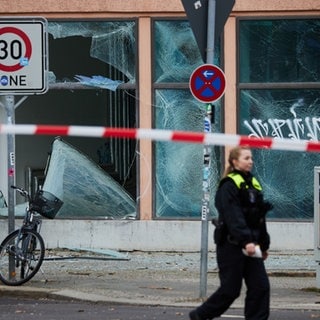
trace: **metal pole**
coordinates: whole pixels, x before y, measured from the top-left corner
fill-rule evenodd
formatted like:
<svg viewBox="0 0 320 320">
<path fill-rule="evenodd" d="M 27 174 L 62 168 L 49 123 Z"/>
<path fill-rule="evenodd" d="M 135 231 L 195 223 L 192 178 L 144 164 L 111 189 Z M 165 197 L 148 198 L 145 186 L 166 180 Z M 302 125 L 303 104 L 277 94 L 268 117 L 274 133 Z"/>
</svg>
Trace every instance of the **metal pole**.
<svg viewBox="0 0 320 320">
<path fill-rule="evenodd" d="M 207 35 L 207 48 L 206 61 L 209 65 L 214 63 L 214 56 L 215 36 L 215 26 L 216 6 L 216 0 L 208 0 L 208 14 Z"/>
<path fill-rule="evenodd" d="M 8 181 L 8 231 L 9 233 L 15 230 L 15 192 L 10 186 L 15 185 L 15 134 L 7 134 L 7 159 Z M 15 109 L 19 106 L 26 100 L 28 96 L 22 97 L 15 105 L 15 99 L 14 95 L 7 95 L 2 97 L 4 103 L 0 103 L 1 106 L 5 109 L 7 117 L 7 125 L 15 125 Z"/>
<path fill-rule="evenodd" d="M 208 242 L 208 230 L 209 226 L 208 219 L 209 210 L 210 190 L 211 155 L 211 146 L 205 146 L 203 151 L 204 155 L 203 180 L 203 190 L 204 192 L 202 201 L 201 222 L 201 247 L 200 280 L 200 298 L 204 299 L 207 294 L 207 288 Z M 217 0 L 208 0 L 208 7 L 207 42 L 207 49 L 206 60 L 207 64 L 213 64 L 214 60 L 215 30 L 216 1 Z M 212 108 L 211 104 L 208 104 L 206 110 L 206 114 L 204 122 L 204 132 L 211 132 Z"/>
<path fill-rule="evenodd" d="M 8 134 L 7 137 L 8 164 L 8 223 L 8 233 L 12 232 L 15 228 L 15 197 L 14 190 L 10 187 L 15 184 L 15 134 Z M 14 96 L 12 95 L 5 96 L 5 101 L 4 105 L 7 115 L 7 124 L 15 124 L 15 113 Z"/>
<path fill-rule="evenodd" d="M 7 134 L 7 160 L 8 182 L 8 233 L 14 232 L 15 227 L 15 196 L 14 191 L 10 186 L 15 184 L 15 134 Z M 0 105 L 5 109 L 7 116 L 7 124 L 15 124 L 15 114 L 14 95 L 7 95 L 3 97 L 3 104 L 1 101 Z M 15 261 L 13 256 L 9 256 L 9 263 L 8 270 L 10 276 L 15 274 Z"/>
</svg>

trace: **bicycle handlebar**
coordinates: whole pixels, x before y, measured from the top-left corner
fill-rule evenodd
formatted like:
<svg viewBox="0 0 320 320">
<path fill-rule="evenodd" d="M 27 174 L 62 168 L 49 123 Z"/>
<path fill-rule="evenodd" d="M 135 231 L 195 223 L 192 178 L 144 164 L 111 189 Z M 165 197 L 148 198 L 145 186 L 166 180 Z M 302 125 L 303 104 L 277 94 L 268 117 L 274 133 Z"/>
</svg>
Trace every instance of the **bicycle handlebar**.
<svg viewBox="0 0 320 320">
<path fill-rule="evenodd" d="M 22 188 L 18 188 L 20 187 L 14 186 L 12 184 L 11 188 L 14 189 L 18 192 L 23 196 L 28 199 L 29 199 L 29 193 L 25 190 Z"/>
</svg>

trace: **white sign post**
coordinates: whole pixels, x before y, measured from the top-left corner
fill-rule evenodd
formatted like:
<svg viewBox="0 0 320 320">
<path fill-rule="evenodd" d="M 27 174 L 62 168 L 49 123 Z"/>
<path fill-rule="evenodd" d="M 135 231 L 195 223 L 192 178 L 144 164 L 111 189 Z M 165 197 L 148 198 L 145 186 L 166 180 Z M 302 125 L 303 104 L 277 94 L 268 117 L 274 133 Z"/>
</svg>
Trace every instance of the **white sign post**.
<svg viewBox="0 0 320 320">
<path fill-rule="evenodd" d="M 47 52 L 47 20 L 43 18 L 18 18 L 14 19 L 6 18 L 0 18 L 0 95 L 17 94 L 42 94 L 46 92 L 48 88 L 47 79 L 48 59 Z"/>
</svg>

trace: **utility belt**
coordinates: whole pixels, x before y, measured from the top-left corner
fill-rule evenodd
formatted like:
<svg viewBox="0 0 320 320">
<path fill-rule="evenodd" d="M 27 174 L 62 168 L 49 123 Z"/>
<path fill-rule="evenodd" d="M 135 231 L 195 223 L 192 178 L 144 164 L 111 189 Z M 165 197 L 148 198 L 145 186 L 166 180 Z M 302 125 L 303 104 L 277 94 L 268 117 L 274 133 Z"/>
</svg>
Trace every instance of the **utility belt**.
<svg viewBox="0 0 320 320">
<path fill-rule="evenodd" d="M 213 235 L 213 239 L 215 244 L 217 245 L 221 245 L 231 237 L 228 237 L 228 231 L 226 225 L 222 222 L 221 222 L 217 219 L 213 218 L 215 219 L 212 219 L 212 223 L 215 227 L 215 229 Z"/>
<path fill-rule="evenodd" d="M 226 242 L 227 241 L 232 244 L 237 245 L 239 245 L 239 242 L 234 239 L 230 234 L 227 227 L 223 222 L 218 220 L 219 219 L 213 219 L 212 222 L 215 227 L 215 229 L 213 235 L 213 239 L 215 244 L 220 245 Z M 260 225 L 264 223 L 264 219 L 266 212 L 254 210 L 251 210 L 255 208 L 251 208 L 251 209 L 244 213 L 245 215 L 246 222 L 249 228 L 252 229 L 259 229 Z"/>
</svg>

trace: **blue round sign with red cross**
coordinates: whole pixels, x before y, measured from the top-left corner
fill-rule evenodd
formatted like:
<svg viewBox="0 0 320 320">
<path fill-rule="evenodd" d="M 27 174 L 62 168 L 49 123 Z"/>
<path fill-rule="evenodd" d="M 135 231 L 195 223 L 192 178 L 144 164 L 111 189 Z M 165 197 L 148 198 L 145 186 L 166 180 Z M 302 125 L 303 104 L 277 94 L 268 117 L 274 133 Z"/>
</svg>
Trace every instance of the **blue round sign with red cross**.
<svg viewBox="0 0 320 320">
<path fill-rule="evenodd" d="M 204 64 L 196 69 L 192 74 L 190 78 L 189 85 L 191 92 L 195 98 L 201 102 L 210 103 L 215 101 L 222 97 L 225 91 L 226 83 L 224 72 L 218 67 L 214 65 L 208 64 Z"/>
</svg>

